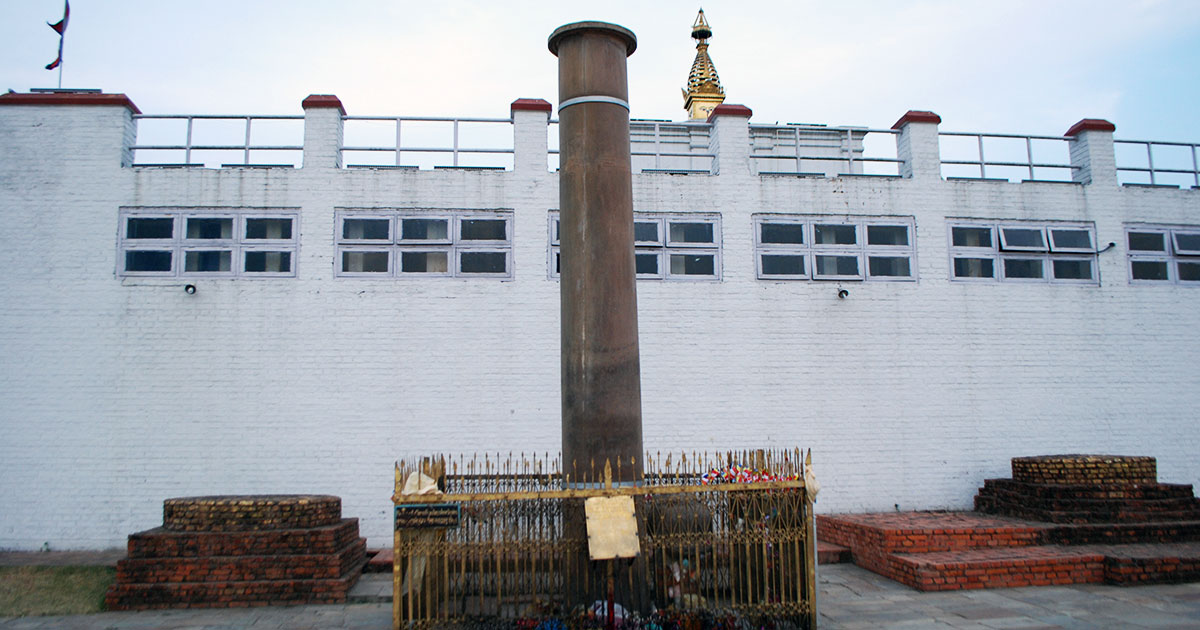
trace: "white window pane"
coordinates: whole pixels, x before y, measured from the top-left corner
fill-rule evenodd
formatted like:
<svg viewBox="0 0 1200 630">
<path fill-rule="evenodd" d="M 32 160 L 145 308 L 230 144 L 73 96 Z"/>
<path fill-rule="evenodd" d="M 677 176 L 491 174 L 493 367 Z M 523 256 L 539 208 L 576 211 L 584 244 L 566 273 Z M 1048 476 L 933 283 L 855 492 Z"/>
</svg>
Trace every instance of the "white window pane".
<svg viewBox="0 0 1200 630">
<path fill-rule="evenodd" d="M 1090 250 L 1094 249 L 1091 233 L 1087 230 L 1073 229 L 1057 229 L 1053 228 L 1049 230 L 1052 249 L 1061 251 L 1072 250 Z"/>
<path fill-rule="evenodd" d="M 247 218 L 246 223 L 246 231 L 245 238 L 249 240 L 292 240 L 292 226 L 293 220 L 289 218 Z"/>
<path fill-rule="evenodd" d="M 413 252 L 403 251 L 400 256 L 401 266 L 399 270 L 403 273 L 448 273 L 448 252 L 443 251 L 431 252 Z"/>
<path fill-rule="evenodd" d="M 1181 262 L 1177 263 L 1178 280 L 1182 282 L 1200 282 L 1200 262 Z"/>
<path fill-rule="evenodd" d="M 954 227 L 952 230 L 952 239 L 954 247 L 974 247 L 993 248 L 992 231 L 991 227 Z"/>
<path fill-rule="evenodd" d="M 1041 228 L 1025 228 L 1001 227 L 1002 248 L 1012 250 L 1025 250 L 1044 251 L 1046 247 L 1044 232 Z"/>
<path fill-rule="evenodd" d="M 867 245 L 894 246 L 907 246 L 909 243 L 907 226 L 893 225 L 867 225 Z"/>
<path fill-rule="evenodd" d="M 1132 251 L 1142 251 L 1165 252 L 1165 234 L 1156 232 L 1128 232 L 1128 248 Z"/>
<path fill-rule="evenodd" d="M 507 255 L 503 252 L 481 252 L 468 251 L 460 253 L 460 272 L 466 274 L 502 274 L 507 272 Z"/>
<path fill-rule="evenodd" d="M 1131 274 L 1133 279 L 1140 280 L 1163 281 L 1169 280 L 1168 269 L 1168 263 L 1164 260 L 1131 260 Z"/>
<path fill-rule="evenodd" d="M 132 272 L 170 272 L 172 263 L 172 251 L 153 251 L 139 250 L 139 251 L 125 251 L 125 271 Z"/>
<path fill-rule="evenodd" d="M 636 242 L 641 243 L 660 243 L 661 239 L 659 235 L 659 224 L 655 221 L 635 221 L 634 226 L 634 237 Z"/>
<path fill-rule="evenodd" d="M 390 240 L 389 226 L 390 220 L 385 218 L 359 219 L 352 219 L 348 218 L 343 220 L 343 238 L 349 240 Z"/>
<path fill-rule="evenodd" d="M 1089 259 L 1054 259 L 1052 263 L 1054 278 L 1066 280 L 1089 280 L 1093 279 L 1092 268 L 1092 261 Z"/>
<path fill-rule="evenodd" d="M 507 221 L 503 219 L 462 219 L 460 226 L 461 231 L 460 236 L 462 240 L 479 240 L 502 241 L 507 239 L 506 225 Z"/>
<path fill-rule="evenodd" d="M 803 224 L 796 223 L 760 223 L 760 242 L 766 244 L 804 244 L 803 230 Z"/>
<path fill-rule="evenodd" d="M 185 251 L 184 270 L 188 272 L 205 273 L 228 272 L 232 269 L 232 252 L 227 250 L 216 250 L 212 251 Z"/>
<path fill-rule="evenodd" d="M 342 252 L 342 271 L 356 273 L 388 273 L 389 251 L 366 251 L 348 250 Z"/>
<path fill-rule="evenodd" d="M 1044 278 L 1044 264 L 1042 259 L 1007 258 L 1003 260 L 1004 277 L 1008 278 L 1031 279 Z"/>
<path fill-rule="evenodd" d="M 669 243 L 701 243 L 710 244 L 714 242 L 714 225 L 711 223 L 691 222 L 693 223 L 675 222 L 669 222 Z"/>
<path fill-rule="evenodd" d="M 445 241 L 449 239 L 449 219 L 425 219 L 419 218 L 409 219 L 401 219 L 401 240 L 426 240 Z"/>
<path fill-rule="evenodd" d="M 139 218 L 129 217 L 126 223 L 126 239 L 173 239 L 173 232 L 174 218 Z"/>
<path fill-rule="evenodd" d="M 815 258 L 815 271 L 818 276 L 851 276 L 855 277 L 859 276 L 859 262 L 857 256 L 816 255 Z"/>
<path fill-rule="evenodd" d="M 910 262 L 907 257 L 892 257 L 868 256 L 868 272 L 870 276 L 889 277 L 907 277 L 911 276 Z"/>
<path fill-rule="evenodd" d="M 1177 254 L 1192 255 L 1196 255 L 1200 254 L 1200 232 L 1174 232 L 1175 250 Z"/>
<path fill-rule="evenodd" d="M 561 223 L 560 219 L 556 218 L 552 222 L 551 244 L 556 245 L 560 244 L 560 231 Z M 636 223 L 635 225 L 635 234 L 636 232 Z"/>
<path fill-rule="evenodd" d="M 964 278 L 995 278 L 994 262 L 993 259 L 987 258 L 954 258 L 954 273 L 955 277 Z"/>
<path fill-rule="evenodd" d="M 245 251 L 244 271 L 248 273 L 291 273 L 291 252 L 285 251 Z"/>
<path fill-rule="evenodd" d="M 672 275 L 692 275 L 715 276 L 715 256 L 710 254 L 670 254 L 670 270 Z"/>
<path fill-rule="evenodd" d="M 761 257 L 761 272 L 763 276 L 802 276 L 806 274 L 805 267 L 805 255 L 787 255 L 763 254 Z"/>
<path fill-rule="evenodd" d="M 186 239 L 233 239 L 233 218 L 192 218 L 188 217 L 186 221 Z"/>
<path fill-rule="evenodd" d="M 852 245 L 857 243 L 856 225 L 815 224 L 814 229 L 813 240 L 815 245 Z"/>
</svg>

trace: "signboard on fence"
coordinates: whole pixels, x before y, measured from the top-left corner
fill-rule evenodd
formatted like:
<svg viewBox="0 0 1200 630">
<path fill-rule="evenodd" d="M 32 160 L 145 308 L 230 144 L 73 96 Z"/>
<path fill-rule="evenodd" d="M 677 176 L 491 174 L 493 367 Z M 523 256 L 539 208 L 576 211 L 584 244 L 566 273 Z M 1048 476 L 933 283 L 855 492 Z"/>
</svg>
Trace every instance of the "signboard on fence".
<svg viewBox="0 0 1200 630">
<path fill-rule="evenodd" d="M 395 506 L 395 529 L 450 528 L 459 526 L 461 514 L 461 505 L 456 503 L 446 503 L 444 504 L 403 504 Z"/>
</svg>

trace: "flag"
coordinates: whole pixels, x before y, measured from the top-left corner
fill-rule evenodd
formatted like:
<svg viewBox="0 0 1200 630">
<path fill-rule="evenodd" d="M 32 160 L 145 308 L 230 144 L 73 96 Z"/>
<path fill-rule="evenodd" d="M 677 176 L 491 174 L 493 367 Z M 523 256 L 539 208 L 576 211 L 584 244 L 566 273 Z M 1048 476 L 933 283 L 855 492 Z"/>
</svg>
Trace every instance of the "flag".
<svg viewBox="0 0 1200 630">
<path fill-rule="evenodd" d="M 64 34 L 69 22 L 69 0 L 65 0 L 64 17 L 57 23 L 53 24 L 47 23 L 51 28 L 57 32 L 60 36 Z"/>
<path fill-rule="evenodd" d="M 57 23 L 53 24 L 46 22 L 52 29 L 60 35 L 60 39 L 57 58 L 45 67 L 48 71 L 56 68 L 62 63 L 63 41 L 65 38 L 65 34 L 69 21 L 69 0 L 64 0 L 64 17 Z"/>
</svg>

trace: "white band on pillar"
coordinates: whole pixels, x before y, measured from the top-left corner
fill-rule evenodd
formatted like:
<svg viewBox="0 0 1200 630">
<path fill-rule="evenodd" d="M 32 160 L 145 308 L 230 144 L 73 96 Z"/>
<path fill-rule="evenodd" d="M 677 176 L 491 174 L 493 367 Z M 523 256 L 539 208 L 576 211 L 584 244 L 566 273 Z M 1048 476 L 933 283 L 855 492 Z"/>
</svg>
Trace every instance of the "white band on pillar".
<svg viewBox="0 0 1200 630">
<path fill-rule="evenodd" d="M 599 95 L 591 95 L 572 98 L 560 103 L 558 110 L 560 112 L 567 107 L 578 104 L 585 103 L 606 103 L 618 105 L 629 111 L 629 105 L 627 101 L 615 97 Z"/>
</svg>

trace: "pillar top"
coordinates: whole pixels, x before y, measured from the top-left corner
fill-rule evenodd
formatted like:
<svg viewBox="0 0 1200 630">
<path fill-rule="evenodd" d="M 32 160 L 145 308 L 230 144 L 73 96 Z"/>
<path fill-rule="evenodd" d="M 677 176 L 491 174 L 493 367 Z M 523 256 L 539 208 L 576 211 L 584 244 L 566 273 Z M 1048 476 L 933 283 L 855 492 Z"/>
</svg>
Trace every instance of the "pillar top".
<svg viewBox="0 0 1200 630">
<path fill-rule="evenodd" d="M 733 116 L 750 118 L 752 115 L 752 111 L 749 107 L 739 104 L 720 104 L 715 107 L 709 115 L 706 121 L 710 123 L 716 118 L 722 116 Z"/>
<path fill-rule="evenodd" d="M 302 101 L 302 109 L 331 108 L 337 108 L 343 116 L 347 114 L 340 100 L 336 95 L 326 94 L 311 94 Z"/>
<path fill-rule="evenodd" d="M 942 120 L 939 115 L 931 111 L 915 110 L 908 110 L 891 128 L 897 130 L 910 123 L 927 123 L 940 124 Z"/>
<path fill-rule="evenodd" d="M 134 114 L 142 113 L 124 93 L 102 93 L 98 91 L 80 91 L 58 90 L 50 92 L 43 92 L 21 93 L 11 92 L 0 95 L 0 105 L 61 105 L 108 106 L 123 106 Z"/>
<path fill-rule="evenodd" d="M 510 104 L 510 113 L 518 111 L 527 111 L 544 112 L 548 113 L 552 112 L 552 106 L 548 101 L 538 98 L 518 98 Z"/>
<path fill-rule="evenodd" d="M 1076 136 L 1085 131 L 1098 131 L 1111 133 L 1115 131 L 1115 125 L 1107 120 L 1101 119 L 1097 119 L 1085 118 L 1076 123 L 1066 132 L 1065 136 L 1070 137 Z"/>
<path fill-rule="evenodd" d="M 568 36 L 590 31 L 608 34 L 624 40 L 627 49 L 626 56 L 630 55 L 636 50 L 637 44 L 636 37 L 633 32 L 626 28 L 615 24 L 598 21 L 582 21 L 563 25 L 554 30 L 548 39 L 548 47 L 551 53 L 557 56 L 559 45 L 562 39 Z"/>
</svg>

